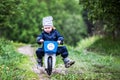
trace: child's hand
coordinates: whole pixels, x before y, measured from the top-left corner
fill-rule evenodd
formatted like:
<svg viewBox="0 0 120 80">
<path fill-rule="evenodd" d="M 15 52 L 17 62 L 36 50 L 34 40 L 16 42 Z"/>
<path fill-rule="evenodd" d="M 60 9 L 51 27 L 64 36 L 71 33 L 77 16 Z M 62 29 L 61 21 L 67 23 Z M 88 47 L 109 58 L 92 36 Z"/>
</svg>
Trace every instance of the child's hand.
<svg viewBox="0 0 120 80">
<path fill-rule="evenodd" d="M 42 39 L 40 39 L 40 42 L 43 43 L 45 41 Z"/>
<path fill-rule="evenodd" d="M 57 41 L 59 45 L 61 42 L 60 40 Z"/>
</svg>

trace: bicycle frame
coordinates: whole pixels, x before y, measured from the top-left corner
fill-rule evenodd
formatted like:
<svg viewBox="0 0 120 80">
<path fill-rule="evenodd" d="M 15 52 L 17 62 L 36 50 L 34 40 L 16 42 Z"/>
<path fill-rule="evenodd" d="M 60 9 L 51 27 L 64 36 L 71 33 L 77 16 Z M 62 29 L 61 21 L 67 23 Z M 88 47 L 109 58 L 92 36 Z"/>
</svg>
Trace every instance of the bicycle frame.
<svg viewBox="0 0 120 80">
<path fill-rule="evenodd" d="M 59 44 L 55 41 L 44 41 L 44 49 L 45 55 L 44 60 L 45 68 L 49 76 L 50 74 L 51 76 L 52 70 L 55 66 L 56 60 L 56 53 L 58 45 Z"/>
</svg>

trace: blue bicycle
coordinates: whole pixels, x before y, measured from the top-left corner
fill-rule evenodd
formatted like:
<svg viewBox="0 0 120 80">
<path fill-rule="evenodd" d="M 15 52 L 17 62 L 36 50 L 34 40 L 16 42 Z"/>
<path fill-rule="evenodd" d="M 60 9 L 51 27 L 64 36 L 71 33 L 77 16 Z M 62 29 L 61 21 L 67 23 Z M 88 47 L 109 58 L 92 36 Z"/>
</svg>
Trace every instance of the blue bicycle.
<svg viewBox="0 0 120 80">
<path fill-rule="evenodd" d="M 52 71 L 55 66 L 56 60 L 56 54 L 58 46 L 58 43 L 55 41 L 44 41 L 44 49 L 45 55 L 44 59 L 45 69 L 48 75 L 51 75 Z"/>
</svg>

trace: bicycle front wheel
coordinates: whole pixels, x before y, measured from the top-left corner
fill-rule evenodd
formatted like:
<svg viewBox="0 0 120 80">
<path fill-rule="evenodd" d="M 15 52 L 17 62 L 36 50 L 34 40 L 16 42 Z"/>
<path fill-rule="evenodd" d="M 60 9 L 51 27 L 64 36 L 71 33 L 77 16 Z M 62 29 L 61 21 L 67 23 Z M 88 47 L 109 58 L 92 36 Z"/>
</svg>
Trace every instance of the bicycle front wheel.
<svg viewBox="0 0 120 80">
<path fill-rule="evenodd" d="M 51 75 L 52 71 L 52 57 L 50 57 L 52 56 L 48 57 L 48 67 L 47 71 L 48 75 Z"/>
</svg>

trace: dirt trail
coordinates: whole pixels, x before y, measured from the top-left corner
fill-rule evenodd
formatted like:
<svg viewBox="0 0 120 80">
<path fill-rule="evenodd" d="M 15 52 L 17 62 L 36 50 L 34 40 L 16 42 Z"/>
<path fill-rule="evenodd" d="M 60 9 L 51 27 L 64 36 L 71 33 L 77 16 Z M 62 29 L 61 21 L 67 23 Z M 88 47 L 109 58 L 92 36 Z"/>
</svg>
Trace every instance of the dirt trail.
<svg viewBox="0 0 120 80">
<path fill-rule="evenodd" d="M 44 68 L 38 69 L 36 63 L 36 59 L 34 57 L 35 50 L 32 46 L 31 48 L 31 45 L 25 45 L 27 46 L 23 46 L 18 48 L 18 52 L 19 52 L 26 55 L 30 57 L 31 63 L 34 65 L 30 67 L 32 68 L 32 70 L 39 76 L 39 80 L 51 80 L 49 76 L 45 73 Z M 55 68 L 55 71 L 54 69 L 53 74 L 57 74 L 55 73 L 61 74 L 65 74 L 67 72 L 63 65 L 59 65 L 61 66 L 59 68 Z"/>
</svg>

